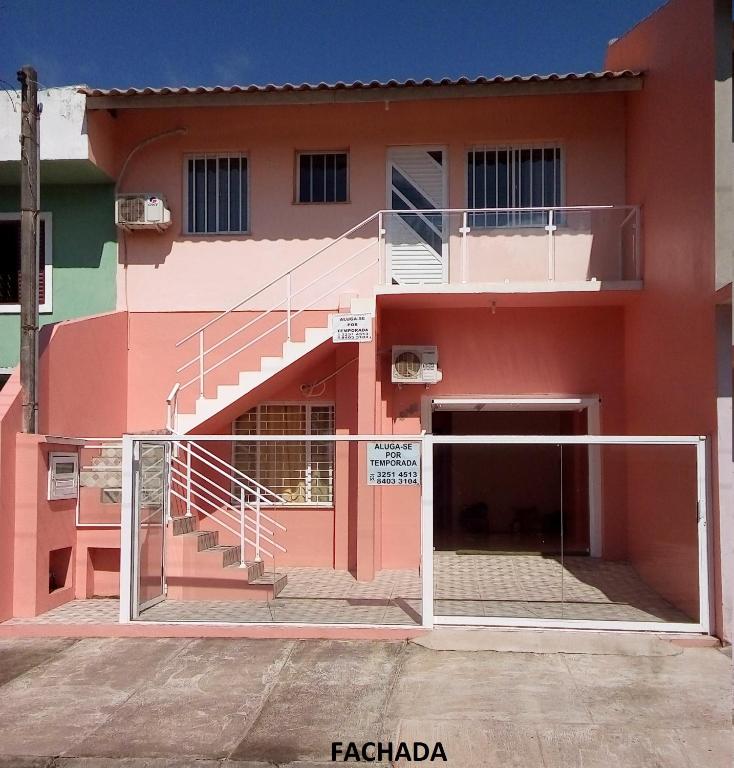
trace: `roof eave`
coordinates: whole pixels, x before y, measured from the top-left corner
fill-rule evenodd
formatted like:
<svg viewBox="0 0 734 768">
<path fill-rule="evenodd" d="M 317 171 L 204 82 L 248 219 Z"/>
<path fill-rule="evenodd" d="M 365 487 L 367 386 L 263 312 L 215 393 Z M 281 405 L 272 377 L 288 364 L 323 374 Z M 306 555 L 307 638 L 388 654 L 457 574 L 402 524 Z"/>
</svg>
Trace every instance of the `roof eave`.
<svg viewBox="0 0 734 768">
<path fill-rule="evenodd" d="M 591 93 L 638 91 L 644 86 L 642 73 L 630 73 L 622 77 L 545 79 L 464 84 L 402 86 L 386 85 L 382 86 L 275 89 L 231 92 L 223 89 L 216 91 L 181 93 L 166 89 L 166 93 L 151 92 L 131 94 L 87 91 L 87 109 L 127 109 L 272 105 L 383 102 L 547 95 L 569 95 Z"/>
</svg>

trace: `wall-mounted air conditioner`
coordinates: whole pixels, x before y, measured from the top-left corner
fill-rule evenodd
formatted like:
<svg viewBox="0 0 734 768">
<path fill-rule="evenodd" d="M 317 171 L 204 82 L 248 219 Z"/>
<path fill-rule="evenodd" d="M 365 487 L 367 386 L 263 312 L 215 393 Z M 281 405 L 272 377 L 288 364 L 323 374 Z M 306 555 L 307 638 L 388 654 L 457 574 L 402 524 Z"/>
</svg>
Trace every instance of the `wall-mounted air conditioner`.
<svg viewBox="0 0 734 768">
<path fill-rule="evenodd" d="M 117 195 L 115 205 L 115 219 L 117 226 L 127 230 L 150 229 L 161 231 L 170 226 L 171 221 L 170 212 L 163 197 L 155 194 L 137 193 Z"/>
<path fill-rule="evenodd" d="M 438 355 L 436 346 L 392 346 L 391 379 L 393 383 L 404 384 L 433 384 L 441 381 L 442 374 L 438 367 Z"/>
</svg>

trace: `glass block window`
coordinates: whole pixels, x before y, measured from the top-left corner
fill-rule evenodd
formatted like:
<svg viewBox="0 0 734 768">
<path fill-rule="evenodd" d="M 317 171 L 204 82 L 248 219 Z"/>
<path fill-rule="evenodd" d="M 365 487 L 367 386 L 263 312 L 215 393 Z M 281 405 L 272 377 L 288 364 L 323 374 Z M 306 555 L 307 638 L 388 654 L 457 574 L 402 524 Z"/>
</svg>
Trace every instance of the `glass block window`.
<svg viewBox="0 0 734 768">
<path fill-rule="evenodd" d="M 297 202 L 302 203 L 323 203 L 346 202 L 348 198 L 347 188 L 348 157 L 346 152 L 328 152 L 326 153 L 299 153 L 297 157 L 298 170 L 297 189 Z"/>
<path fill-rule="evenodd" d="M 236 468 L 284 498 L 288 504 L 333 504 L 334 442 L 290 441 L 267 441 L 253 442 L 239 441 L 234 443 L 233 463 Z M 233 430 L 234 435 L 314 435 L 334 433 L 334 406 L 321 404 L 285 404 L 271 403 L 254 407 L 234 421 Z"/>
<path fill-rule="evenodd" d="M 237 154 L 211 155 L 189 156 L 186 161 L 187 195 L 186 230 L 190 234 L 211 234 L 241 233 L 249 231 L 248 188 L 248 160 L 246 156 Z"/>
<path fill-rule="evenodd" d="M 542 208 L 562 206 L 562 155 L 560 147 L 543 145 L 523 147 L 475 148 L 467 153 L 467 207 L 472 208 Z M 547 213 L 542 211 L 513 211 L 493 213 L 478 213 L 470 215 L 470 227 L 497 227 L 544 226 L 547 222 Z"/>
</svg>

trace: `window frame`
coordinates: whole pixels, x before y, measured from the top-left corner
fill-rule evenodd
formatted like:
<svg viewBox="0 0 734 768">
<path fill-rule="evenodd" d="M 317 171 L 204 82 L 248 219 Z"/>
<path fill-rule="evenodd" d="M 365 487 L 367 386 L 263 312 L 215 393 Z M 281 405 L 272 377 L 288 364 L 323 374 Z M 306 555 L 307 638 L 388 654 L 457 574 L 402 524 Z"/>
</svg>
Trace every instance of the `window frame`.
<svg viewBox="0 0 734 768">
<path fill-rule="evenodd" d="M 305 435 L 312 435 L 311 426 L 311 412 L 314 407 L 332 408 L 332 418 L 335 419 L 335 401 L 276 400 L 259 403 L 234 419 L 231 426 L 232 434 L 236 436 L 235 427 L 236 421 L 251 410 L 256 409 L 256 435 L 260 436 L 261 412 L 262 407 L 281 406 L 297 406 L 305 408 Z M 319 508 L 334 509 L 334 494 L 336 467 L 335 441 L 326 441 L 332 446 L 331 469 L 331 501 L 296 501 L 276 502 L 274 506 L 282 508 Z M 260 476 L 260 454 L 263 441 L 254 441 L 256 450 L 256 471 L 253 479 L 264 485 Z M 307 455 L 304 470 L 310 473 L 311 465 L 311 448 L 313 441 L 305 440 Z M 238 442 L 247 442 L 247 440 L 232 441 L 231 465 L 236 468 L 236 450 Z M 311 487 L 309 483 L 306 487 L 308 497 L 311 493 Z"/>
<path fill-rule="evenodd" d="M 464 155 L 464 185 L 465 205 L 468 210 L 475 210 L 469 206 L 469 154 L 473 152 L 490 152 L 544 149 L 559 149 L 560 182 L 559 189 L 560 202 L 554 206 L 544 206 L 548 208 L 566 208 L 566 147 L 563 141 L 550 139 L 531 142 L 517 142 L 474 143 L 467 146 Z M 520 224 L 510 223 L 506 224 L 482 225 L 474 221 L 471 225 L 472 229 L 491 230 L 522 229 L 537 229 L 545 226 L 545 224 L 524 223 Z M 505 206 L 521 208 L 523 206 Z M 529 209 L 538 206 L 528 206 Z"/>
<path fill-rule="evenodd" d="M 351 203 L 351 189 L 350 185 L 351 167 L 350 149 L 348 148 L 330 149 L 298 149 L 295 151 L 294 164 L 294 179 L 293 204 L 307 206 L 314 205 L 318 206 L 323 205 L 342 205 Z M 346 161 L 346 187 L 344 200 L 324 201 L 304 201 L 300 200 L 300 158 L 305 155 L 339 155 L 341 154 L 345 155 Z"/>
<path fill-rule="evenodd" d="M 252 235 L 251 180 L 251 156 L 249 151 L 241 150 L 234 151 L 228 150 L 216 151 L 190 152 L 183 154 L 182 171 L 182 219 L 181 234 L 193 238 L 221 237 L 235 238 Z M 241 158 L 246 160 L 246 172 L 247 192 L 244 209 L 247 217 L 247 230 L 214 230 L 198 232 L 190 229 L 189 215 L 188 168 L 189 160 L 204 159 L 214 159 L 218 162 L 220 158 Z"/>
<path fill-rule="evenodd" d="M 39 304 L 38 313 L 49 314 L 53 312 L 53 249 L 52 245 L 53 235 L 52 212 L 39 212 L 39 219 L 43 221 L 45 226 L 44 269 L 44 302 Z M 0 303 L 0 314 L 20 314 L 20 303 Z M 21 221 L 21 212 L 2 212 L 0 216 L 0 221 Z"/>
</svg>

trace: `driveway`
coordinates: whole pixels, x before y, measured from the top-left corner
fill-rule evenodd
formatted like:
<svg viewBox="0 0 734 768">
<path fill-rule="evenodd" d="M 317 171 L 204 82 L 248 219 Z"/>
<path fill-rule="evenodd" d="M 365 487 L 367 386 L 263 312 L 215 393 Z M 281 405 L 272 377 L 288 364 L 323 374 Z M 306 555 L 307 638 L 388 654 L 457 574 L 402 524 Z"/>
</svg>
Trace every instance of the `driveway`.
<svg viewBox="0 0 734 768">
<path fill-rule="evenodd" d="M 572 633 L 454 632 L 436 632 L 422 643 L 259 639 L 85 639 L 33 638 L 0 640 L 0 766 L 166 768 L 173 766 L 260 768 L 267 766 L 332 766 L 332 742 L 341 742 L 340 762 L 353 742 L 360 751 L 365 742 L 398 742 L 441 744 L 448 760 L 422 764 L 458 766 L 625 768 L 730 768 L 734 761 L 732 749 L 732 694 L 730 657 L 724 650 L 707 647 L 681 647 L 656 638 Z M 390 765 L 387 753 L 366 765 Z"/>
</svg>

